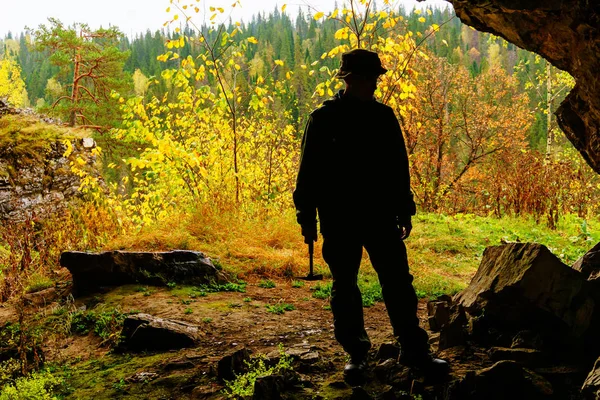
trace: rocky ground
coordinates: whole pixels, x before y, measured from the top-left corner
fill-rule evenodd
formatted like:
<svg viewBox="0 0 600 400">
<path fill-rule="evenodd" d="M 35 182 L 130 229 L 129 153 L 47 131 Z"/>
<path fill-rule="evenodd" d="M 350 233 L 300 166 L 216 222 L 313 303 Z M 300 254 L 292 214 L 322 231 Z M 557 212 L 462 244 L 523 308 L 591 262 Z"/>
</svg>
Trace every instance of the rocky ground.
<svg viewBox="0 0 600 400">
<path fill-rule="evenodd" d="M 218 287 L 170 281 L 197 279 L 184 271 L 200 270 L 205 274 L 210 264 L 201 254 L 146 253 L 142 254 L 114 253 L 99 255 L 107 264 L 76 263 L 60 273 L 66 284 L 27 296 L 23 325 L 42 338 L 38 354 L 66 383 L 61 391 L 69 399 L 218 399 L 222 398 L 285 399 L 437 399 L 454 400 L 477 399 L 597 399 L 600 392 L 600 361 L 594 366 L 598 351 L 597 338 L 599 316 L 596 266 L 599 244 L 571 268 L 563 264 L 542 245 L 517 243 L 487 248 L 478 272 L 467 289 L 455 296 L 420 302 L 418 316 L 431 337 L 431 348 L 451 364 L 450 376 L 438 380 L 425 379 L 419 371 L 409 369 L 397 363 L 399 349 L 395 346 L 384 304 L 378 303 L 365 309 L 365 325 L 373 343 L 366 385 L 354 389 L 344 383 L 342 370 L 347 358 L 334 338 L 331 314 L 324 287 L 328 282 L 270 281 L 253 277 L 242 286 L 230 283 Z M 125 281 L 134 277 L 139 283 L 96 287 L 91 284 L 67 283 L 71 277 L 97 276 L 98 268 L 109 268 L 113 277 L 122 276 Z M 14 308 L 9 303 L 0 308 L 0 320 L 19 320 Z M 257 377 L 256 383 L 244 385 L 239 379 L 234 389 L 230 383 L 237 377 Z M 151 274 L 152 262 L 163 263 L 160 276 Z M 162 281 L 162 286 L 152 286 L 143 280 Z M 279 366 L 273 374 L 265 376 L 266 369 Z M 254 395 L 242 394 L 249 387 L 254 388 Z M 76 287 L 77 298 L 67 294 Z M 135 263 L 141 259 L 147 260 L 134 269 Z M 213 267 L 212 274 L 223 275 Z"/>
<path fill-rule="evenodd" d="M 114 351 L 102 344 L 102 339 L 92 333 L 58 338 L 44 344 L 43 349 L 48 364 L 69 365 L 73 391 L 70 398 L 197 398 L 216 399 L 225 397 L 223 393 L 224 385 L 219 375 L 227 376 L 228 372 L 219 371 L 219 363 L 224 357 L 234 354 L 243 358 L 246 349 L 252 359 L 262 356 L 279 359 L 279 344 L 294 358 L 292 365 L 299 381 L 286 389 L 288 395 L 298 398 L 346 399 L 352 397 L 352 389 L 345 384 L 341 372 L 346 361 L 345 354 L 334 339 L 331 313 L 326 300 L 313 298 L 315 283 L 307 283 L 302 287 L 292 287 L 291 281 L 277 281 L 274 288 L 261 288 L 258 281 L 247 284 L 245 293 L 233 292 L 210 293 L 202 297 L 196 297 L 191 287 L 164 288 L 135 285 L 122 286 L 106 292 L 79 298 L 70 306 L 74 309 L 111 309 L 118 306 L 124 313 L 135 312 L 146 313 L 156 317 L 188 322 L 199 327 L 199 341 L 192 347 L 165 352 L 148 351 L 136 353 Z M 365 309 L 365 324 L 373 344 L 369 383 L 364 388 L 365 394 L 375 397 L 394 391 L 384 375 L 393 372 L 394 365 L 380 366 L 394 350 L 389 344 L 394 343 L 384 304 L 377 303 L 372 307 Z M 279 315 L 269 311 L 267 307 L 290 303 L 295 309 Z M 56 302 L 38 310 L 39 315 L 52 315 L 60 306 Z M 424 325 L 427 318 L 426 301 L 419 304 L 419 314 Z M 482 366 L 489 364 L 484 353 L 471 360 Z M 397 390 L 397 395 L 410 393 L 412 382 L 405 382 L 405 390 Z M 463 369 L 457 361 L 452 367 L 458 374 Z M 438 335 L 434 333 L 431 335 L 434 348 Z M 424 388 L 420 386 L 412 390 L 422 393 Z M 8 307 L 1 311 L 8 318 Z"/>
</svg>

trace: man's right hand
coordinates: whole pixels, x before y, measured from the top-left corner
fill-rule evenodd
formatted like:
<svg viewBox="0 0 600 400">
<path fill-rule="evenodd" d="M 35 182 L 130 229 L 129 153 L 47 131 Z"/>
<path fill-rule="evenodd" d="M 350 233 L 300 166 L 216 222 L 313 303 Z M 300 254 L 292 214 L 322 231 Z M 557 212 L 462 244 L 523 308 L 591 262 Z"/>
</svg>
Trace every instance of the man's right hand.
<svg viewBox="0 0 600 400">
<path fill-rule="evenodd" d="M 304 237 L 304 243 L 309 244 L 317 241 L 318 235 L 316 222 L 313 224 L 309 224 L 301 225 L 302 233 Z"/>
</svg>

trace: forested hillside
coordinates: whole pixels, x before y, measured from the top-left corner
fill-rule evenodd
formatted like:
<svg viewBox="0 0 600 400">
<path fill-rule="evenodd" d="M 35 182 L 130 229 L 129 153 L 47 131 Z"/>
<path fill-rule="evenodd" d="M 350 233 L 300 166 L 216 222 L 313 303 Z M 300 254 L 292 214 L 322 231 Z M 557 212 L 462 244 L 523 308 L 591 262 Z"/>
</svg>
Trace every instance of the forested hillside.
<svg viewBox="0 0 600 400">
<path fill-rule="evenodd" d="M 537 148 L 545 150 L 547 126 L 547 119 L 544 114 L 547 106 L 547 83 L 546 62 L 530 52 L 523 50 L 492 35 L 479 32 L 463 24 L 454 15 L 450 8 L 417 12 L 401 8 L 397 12 L 405 19 L 401 29 L 415 33 L 417 43 L 421 38 L 417 34 L 433 23 L 442 27 L 436 34 L 426 38 L 420 45 L 420 49 L 432 55 L 446 59 L 451 65 L 466 67 L 472 76 L 477 76 L 499 64 L 508 74 L 517 76 L 520 90 L 528 93 L 532 108 L 536 114 L 536 120 L 528 135 L 530 141 Z M 282 13 L 279 9 L 254 16 L 251 21 L 242 23 L 239 38 L 255 37 L 259 45 L 249 47 L 244 54 L 250 68 L 242 70 L 245 79 L 268 75 L 276 60 L 282 60 L 291 71 L 298 72 L 340 44 L 340 38 L 335 35 L 342 25 L 339 21 L 328 19 L 315 20 L 309 10 L 301 8 Z M 38 107 L 52 102 L 57 94 L 55 85 L 69 85 L 68 76 L 56 77 L 58 69 L 43 51 L 33 51 L 31 35 L 26 32 L 8 34 L 2 41 L 0 52 L 3 58 L 15 61 L 21 68 L 20 76 L 26 85 L 28 98 L 24 104 Z M 122 67 L 130 79 L 139 82 L 136 94 L 148 92 L 140 90 L 140 82 L 150 77 L 159 77 L 165 69 L 176 67 L 180 61 L 162 62 L 156 58 L 165 52 L 165 42 L 180 36 L 172 32 L 175 25 L 139 34 L 134 37 L 122 36 L 118 48 L 129 55 Z M 317 73 L 308 75 L 300 87 L 296 86 L 295 93 L 299 105 L 294 108 L 294 117 L 303 120 L 303 113 L 313 105 L 312 90 L 322 79 L 322 75 Z M 563 88 L 571 83 L 555 69 L 551 69 L 553 103 L 551 109 L 555 108 L 568 90 Z M 334 69 L 338 67 L 339 59 L 327 57 L 319 63 L 319 68 L 324 66 Z M 177 26 L 187 36 L 193 37 L 197 34 L 192 26 L 180 22 Z M 193 53 L 191 42 L 186 42 L 178 53 L 182 59 Z M 165 91 L 166 85 L 162 81 L 152 88 L 151 93 L 159 94 Z M 277 69 L 271 72 L 276 79 L 283 72 Z M 226 29 L 231 32 L 233 28 L 230 22 Z"/>
<path fill-rule="evenodd" d="M 85 74 L 75 80 L 72 50 L 54 48 L 50 36 L 59 32 L 92 32 L 85 24 L 68 28 L 55 20 L 41 27 L 4 38 L 0 90 L 19 106 L 33 105 L 40 111 L 60 116 L 66 121 L 97 129 L 106 148 L 105 169 L 111 180 L 135 178 L 135 170 L 153 164 L 148 146 L 157 146 L 159 140 L 137 130 L 150 112 L 156 118 L 171 110 L 158 125 L 183 124 L 196 95 L 211 92 L 214 97 L 202 95 L 201 108 L 224 105 L 219 121 L 206 122 L 208 130 L 224 132 L 211 124 L 223 123 L 234 130 L 228 138 L 221 134 L 217 151 L 232 147 L 230 162 L 234 172 L 229 176 L 213 177 L 228 187 L 219 189 L 220 197 L 230 190 L 239 203 L 241 186 L 251 189 L 245 196 L 254 201 L 290 197 L 299 139 L 307 114 L 343 85 L 333 77 L 342 50 L 361 44 L 380 50 L 390 69 L 387 89 L 381 88 L 380 99 L 394 107 L 401 121 L 412 162 L 415 195 L 422 208 L 431 211 L 493 213 L 497 215 L 531 213 L 539 218 L 545 215 L 553 226 L 561 212 L 574 212 L 585 215 L 598 188 L 596 179 L 559 132 L 552 113 L 573 84 L 573 79 L 536 56 L 498 38 L 463 25 L 449 9 L 381 10 L 375 6 L 359 32 L 354 32 L 347 11 L 313 14 L 300 7 L 297 14 L 277 9 L 253 17 L 251 21 L 197 26 L 192 18 L 173 19 L 161 29 L 128 37 L 112 32 L 111 43 L 90 35 L 112 57 L 111 81 L 87 83 L 103 93 L 92 93 L 85 88 Z M 202 162 L 194 160 L 192 169 L 173 165 L 190 195 L 207 194 L 197 177 L 209 174 L 206 162 L 212 156 L 225 163 L 223 154 L 207 151 Z M 74 82 L 82 82 L 78 112 L 68 105 L 74 101 Z M 192 150 L 183 136 L 173 138 L 187 156 Z M 215 8 L 213 23 L 227 14 Z M 123 155 L 139 157 L 122 166 Z M 218 99 L 229 91 L 225 105 Z M 182 96 L 190 95 L 187 105 L 182 104 Z M 216 142 L 201 134 L 197 139 Z M 133 148 L 147 150 L 137 155 Z M 545 171 L 532 176 L 528 171 Z M 189 127 L 199 133 L 197 124 Z"/>
</svg>

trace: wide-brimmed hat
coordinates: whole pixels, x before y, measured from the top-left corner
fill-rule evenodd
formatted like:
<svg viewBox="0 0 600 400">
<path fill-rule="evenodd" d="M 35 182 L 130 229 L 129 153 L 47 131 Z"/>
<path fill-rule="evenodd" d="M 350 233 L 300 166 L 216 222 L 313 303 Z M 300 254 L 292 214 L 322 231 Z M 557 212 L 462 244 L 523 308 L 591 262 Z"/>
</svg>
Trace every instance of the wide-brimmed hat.
<svg viewBox="0 0 600 400">
<path fill-rule="evenodd" d="M 388 71 L 382 65 L 377 53 L 363 49 L 355 49 L 342 54 L 341 65 L 336 77 L 341 79 L 354 74 L 362 76 L 378 76 L 386 73 Z"/>
</svg>

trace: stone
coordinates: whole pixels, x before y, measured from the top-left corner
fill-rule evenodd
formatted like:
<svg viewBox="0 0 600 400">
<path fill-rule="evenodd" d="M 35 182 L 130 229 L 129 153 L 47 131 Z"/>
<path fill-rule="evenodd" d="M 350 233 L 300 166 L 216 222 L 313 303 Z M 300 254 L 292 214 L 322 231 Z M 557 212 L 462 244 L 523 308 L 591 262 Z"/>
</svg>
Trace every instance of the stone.
<svg viewBox="0 0 600 400">
<path fill-rule="evenodd" d="M 62 252 L 60 259 L 60 264 L 69 270 L 73 278 L 73 289 L 74 295 L 79 296 L 96 292 L 102 287 L 137 283 L 164 286 L 172 282 L 191 285 L 205 284 L 219 279 L 218 271 L 209 258 L 201 252 L 176 250 L 167 252 L 139 252 L 111 251 L 99 253 L 81 252 Z"/>
<path fill-rule="evenodd" d="M 372 400 L 373 398 L 364 388 L 360 387 L 353 387 L 352 389 L 352 393 L 349 399 L 352 400 Z"/>
<path fill-rule="evenodd" d="M 428 313 L 429 317 L 428 319 L 430 330 L 436 332 L 441 330 L 443 326 L 449 322 L 450 312 L 449 303 L 445 301 L 430 301 L 427 305 Z"/>
<path fill-rule="evenodd" d="M 294 359 L 299 359 L 310 352 L 310 348 L 298 347 L 294 347 L 286 350 L 285 349 L 285 354 L 290 357 Z M 271 354 L 273 353 L 268 353 Z"/>
<path fill-rule="evenodd" d="M 254 393 L 252 399 L 257 400 L 279 400 L 283 397 L 280 396 L 284 389 L 285 384 L 284 377 L 280 375 L 272 375 L 268 376 L 258 377 L 255 382 L 254 389 Z"/>
<path fill-rule="evenodd" d="M 439 340 L 439 350 L 444 350 L 451 347 L 464 345 L 466 343 L 468 335 L 465 328 L 468 322 L 467 319 L 466 314 L 462 306 L 456 305 L 451 308 L 448 323 L 441 328 Z"/>
<path fill-rule="evenodd" d="M 165 351 L 193 347 L 201 335 L 199 328 L 195 325 L 190 324 L 186 322 L 166 319 L 155 317 L 148 314 L 140 313 L 127 316 L 123 323 L 122 338 L 119 348 L 123 350 L 138 351 Z"/>
<path fill-rule="evenodd" d="M 25 304 L 34 306 L 38 307 L 42 307 L 47 305 L 59 299 L 60 295 L 56 288 L 52 287 L 40 291 L 23 295 L 23 299 Z"/>
<path fill-rule="evenodd" d="M 163 364 L 161 369 L 166 372 L 180 370 L 190 369 L 195 367 L 194 363 L 188 360 L 179 359 L 177 360 L 172 360 L 168 361 Z"/>
<path fill-rule="evenodd" d="M 226 355 L 219 360 L 217 366 L 217 377 L 222 380 L 230 380 L 234 379 L 236 375 L 247 372 L 248 370 L 248 362 L 250 362 L 250 352 L 245 348 L 240 348 Z"/>
<path fill-rule="evenodd" d="M 213 385 L 205 385 L 203 386 L 198 386 L 193 388 L 190 394 L 191 399 L 204 400 L 218 398 L 219 393 L 223 390 L 219 386 Z"/>
<path fill-rule="evenodd" d="M 499 361 L 490 367 L 477 372 L 476 377 L 478 382 L 478 386 L 490 387 L 490 394 L 500 391 L 513 394 L 517 393 L 524 398 L 532 399 L 537 398 L 546 398 L 554 393 L 551 384 L 541 376 L 528 369 L 523 368 L 513 361 Z"/>
<path fill-rule="evenodd" d="M 590 372 L 585 380 L 581 389 L 582 393 L 586 399 L 595 400 L 600 399 L 600 357 L 595 363 L 593 368 Z"/>
<path fill-rule="evenodd" d="M 522 48 L 536 52 L 557 67 L 570 73 L 576 79 L 576 85 L 556 112 L 558 122 L 567 137 L 588 163 L 596 172 L 600 173 L 600 84 L 597 72 L 600 68 L 600 10 L 596 1 L 567 0 L 530 0 L 526 1 L 506 0 L 448 0 L 453 4 L 455 12 L 462 22 L 481 31 L 493 33 Z"/>
<path fill-rule="evenodd" d="M 545 354 L 538 350 L 523 348 L 512 348 L 492 347 L 489 352 L 491 361 L 497 361 L 508 360 L 516 362 L 519 364 L 531 367 L 532 366 L 536 366 L 542 364 L 545 359 Z"/>
<path fill-rule="evenodd" d="M 96 143 L 93 138 L 89 137 L 91 138 L 84 138 L 82 139 L 82 143 L 83 147 L 87 149 L 90 148 L 90 149 L 96 147 Z"/>
<path fill-rule="evenodd" d="M 375 376 L 382 382 L 387 382 L 393 370 L 397 365 L 397 358 L 389 358 L 377 364 L 374 369 Z"/>
<path fill-rule="evenodd" d="M 596 313 L 595 302 L 591 294 L 591 286 L 582 275 L 564 264 L 543 245 L 528 243 L 511 243 L 499 246 L 488 247 L 485 251 L 479 268 L 468 287 L 455 297 L 455 301 L 465 308 L 470 317 L 475 319 L 479 329 L 477 336 L 481 337 L 484 330 L 495 330 L 504 336 L 505 341 L 510 342 L 517 331 L 528 330 L 538 332 L 563 344 L 570 341 L 574 344 L 590 332 Z"/>
<path fill-rule="evenodd" d="M 302 355 L 300 358 L 300 361 L 306 364 L 313 364 L 319 361 L 320 357 L 318 352 L 314 351 L 312 351 Z"/>
<path fill-rule="evenodd" d="M 400 353 L 400 348 L 398 344 L 394 343 L 382 343 L 378 349 L 375 358 L 377 360 L 382 360 L 393 359 L 398 360 Z"/>
<path fill-rule="evenodd" d="M 528 369 L 522 367 L 512 361 L 500 361 L 490 367 L 466 374 L 462 380 L 453 385 L 446 399 L 451 400 L 480 399 L 508 399 L 515 398 L 533 400 L 538 400 L 552 398 L 554 392 L 551 384 L 544 378 L 540 375 Z"/>
<path fill-rule="evenodd" d="M 385 385 L 382 389 L 380 393 L 374 398 L 377 400 L 398 400 L 398 398 L 393 387 L 389 385 Z"/>
<path fill-rule="evenodd" d="M 543 343 L 543 339 L 539 333 L 528 330 L 523 331 L 519 331 L 513 338 L 511 345 L 512 348 L 527 348 L 531 349 L 542 350 L 544 346 Z"/>
<path fill-rule="evenodd" d="M 582 273 L 586 279 L 591 280 L 600 280 L 600 243 L 598 243 L 583 256 L 575 262 L 575 263 L 572 267 L 573 269 Z"/>
<path fill-rule="evenodd" d="M 152 372 L 138 372 L 133 375 L 125 379 L 125 382 L 130 383 L 144 383 L 152 381 L 158 378 L 159 374 Z"/>
</svg>

